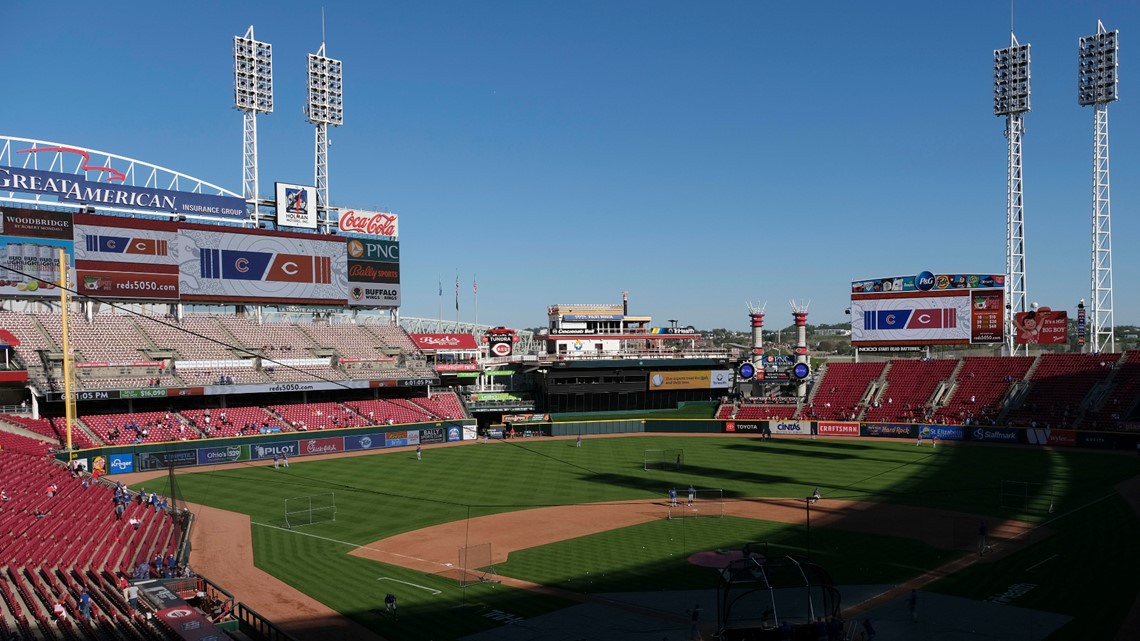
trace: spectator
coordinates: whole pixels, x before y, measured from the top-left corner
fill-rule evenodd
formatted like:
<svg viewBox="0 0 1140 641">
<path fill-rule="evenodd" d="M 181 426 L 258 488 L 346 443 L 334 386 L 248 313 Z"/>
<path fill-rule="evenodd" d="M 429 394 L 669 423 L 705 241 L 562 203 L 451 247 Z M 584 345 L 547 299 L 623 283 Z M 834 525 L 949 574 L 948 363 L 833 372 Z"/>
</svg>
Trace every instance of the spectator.
<svg viewBox="0 0 1140 641">
<path fill-rule="evenodd" d="M 84 620 L 90 620 L 90 596 L 85 586 L 83 587 L 79 599 L 80 609 L 81 615 Z"/>
<path fill-rule="evenodd" d="M 53 612 L 56 619 L 61 622 L 67 620 L 67 613 L 65 608 L 61 602 L 56 602 L 53 608 Z"/>
</svg>

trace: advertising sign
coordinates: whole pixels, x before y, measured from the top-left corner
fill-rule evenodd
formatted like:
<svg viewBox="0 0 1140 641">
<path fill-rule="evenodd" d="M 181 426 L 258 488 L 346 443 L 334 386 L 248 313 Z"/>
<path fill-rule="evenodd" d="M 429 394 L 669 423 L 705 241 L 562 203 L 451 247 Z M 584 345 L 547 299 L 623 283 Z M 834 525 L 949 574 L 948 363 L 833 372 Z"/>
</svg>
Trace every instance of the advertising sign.
<svg viewBox="0 0 1140 641">
<path fill-rule="evenodd" d="M 139 454 L 138 466 L 140 471 L 164 469 L 171 467 L 186 467 L 198 465 L 197 451 L 193 449 L 162 452 L 144 452 Z"/>
<path fill-rule="evenodd" d="M 1113 436 L 1108 434 L 1081 431 L 1076 434 L 1076 442 L 1078 446 L 1084 448 L 1107 449 L 1112 449 L 1115 444 L 1115 440 Z"/>
<path fill-rule="evenodd" d="M 1072 430 L 1045 428 L 1031 428 L 1026 430 L 1026 436 L 1029 443 L 1035 445 L 1050 446 L 1073 447 L 1077 446 L 1077 432 Z"/>
<path fill-rule="evenodd" d="M 979 290 L 971 290 L 971 344 L 995 344 L 1003 342 L 1004 332 L 1004 291 L 1000 290 L 983 291 Z"/>
<path fill-rule="evenodd" d="M 419 442 L 423 444 L 431 444 L 442 443 L 446 441 L 446 436 L 444 428 L 427 428 L 419 431 Z"/>
<path fill-rule="evenodd" d="M 56 197 L 62 202 L 104 205 L 110 208 L 202 217 L 243 218 L 247 216 L 246 204 L 243 198 L 141 187 L 114 183 L 89 181 L 78 175 L 14 167 L 0 167 L 0 191 L 7 191 L 48 194 Z"/>
<path fill-rule="evenodd" d="M 965 429 L 961 426 L 927 425 L 918 427 L 919 433 L 925 438 L 932 438 L 936 435 L 939 440 L 952 441 L 960 441 L 965 439 Z"/>
<path fill-rule="evenodd" d="M 919 344 L 965 344 L 970 342 L 970 299 L 968 290 L 907 295 L 889 294 L 853 294 L 851 302 L 852 344 L 856 346 L 904 342 Z"/>
<path fill-rule="evenodd" d="M 850 285 L 853 293 L 904 292 L 955 289 L 1004 288 L 1004 275 L 992 274 L 935 274 L 925 271 L 913 276 L 877 278 L 855 281 Z"/>
<path fill-rule="evenodd" d="M 109 458 L 110 459 L 109 474 L 117 474 L 130 473 L 134 472 L 134 459 L 133 454 L 127 453 L 121 453 L 117 454 L 111 454 Z"/>
<path fill-rule="evenodd" d="M 1040 307 L 1036 310 L 1027 312 L 1018 312 L 1014 314 L 1014 326 L 1016 330 L 1016 343 L 1020 345 L 1062 345 L 1067 343 L 1067 311 L 1054 311 L 1047 307 Z"/>
<path fill-rule="evenodd" d="M 864 425 L 864 435 L 869 436 L 894 437 L 915 437 L 917 428 L 913 425 L 905 423 L 868 423 Z"/>
<path fill-rule="evenodd" d="M 332 437 L 304 440 L 299 442 L 301 455 L 312 455 L 338 453 L 344 451 L 345 447 L 344 437 Z"/>
<path fill-rule="evenodd" d="M 385 447 L 397 447 L 409 445 L 408 432 L 404 431 L 395 431 L 393 432 L 389 432 L 385 434 Z"/>
<path fill-rule="evenodd" d="M 343 239 L 324 240 L 312 235 L 246 231 L 239 233 L 221 232 L 198 225 L 179 228 L 178 240 L 180 293 L 183 300 L 220 302 L 334 304 L 342 303 L 347 290 L 346 257 Z"/>
<path fill-rule="evenodd" d="M 419 349 L 427 351 L 473 351 L 479 349 L 474 337 L 468 334 L 410 334 L 412 340 Z"/>
<path fill-rule="evenodd" d="M 819 435 L 860 436 L 860 427 L 858 422 L 819 421 L 817 424 L 817 431 Z"/>
<path fill-rule="evenodd" d="M 513 354 L 514 340 L 514 336 L 509 334 L 493 334 L 489 333 L 485 337 L 488 343 L 490 355 L 497 357 L 508 357 Z"/>
<path fill-rule="evenodd" d="M 76 214 L 74 231 L 75 243 L 76 287 L 80 293 L 106 298 L 159 299 L 176 300 L 178 296 L 178 257 L 177 228 L 175 224 L 82 214 Z"/>
<path fill-rule="evenodd" d="M 785 420 L 783 421 L 769 421 L 769 427 L 773 434 L 811 434 L 811 421 L 805 421 Z"/>
<path fill-rule="evenodd" d="M 398 237 L 398 216 L 392 213 L 347 209 L 340 209 L 338 213 L 338 227 L 340 232 L 376 236 Z"/>
<path fill-rule="evenodd" d="M 656 371 L 650 372 L 649 383 L 649 391 L 655 391 L 686 389 L 724 389 L 729 387 L 732 376 L 731 370 L 707 370 L 705 371 Z"/>
<path fill-rule="evenodd" d="M 347 300 L 348 304 L 357 306 L 396 307 L 400 305 L 401 297 L 400 285 L 399 246 L 398 241 L 387 241 L 351 238 L 346 242 L 348 273 L 347 278 L 349 290 Z"/>
<path fill-rule="evenodd" d="M 297 456 L 299 452 L 297 441 L 283 441 L 279 442 L 266 444 L 255 444 L 250 446 L 250 460 L 256 460 L 271 459 L 275 456 Z"/>
<path fill-rule="evenodd" d="M 447 428 L 447 439 L 449 442 L 458 441 L 462 440 L 462 433 L 460 427 L 456 426 L 451 426 Z"/>
<path fill-rule="evenodd" d="M 275 184 L 277 224 L 281 226 L 317 229 L 317 204 L 316 191 L 314 187 L 283 183 L 279 182 Z"/>
<path fill-rule="evenodd" d="M 197 465 L 205 465 L 231 463 L 250 460 L 249 447 L 243 447 L 239 445 L 230 445 L 232 446 L 219 447 L 199 448 L 197 451 Z"/>
<path fill-rule="evenodd" d="M 970 430 L 969 435 L 970 440 L 985 442 L 994 442 L 1019 443 L 1024 442 L 1023 437 L 1024 430 L 1009 428 L 985 427 L 975 427 Z"/>
<path fill-rule="evenodd" d="M 24 297 L 59 297 L 57 286 L 61 280 L 59 261 L 59 249 L 63 248 L 72 267 L 73 245 L 71 241 L 72 227 L 70 214 L 47 211 L 3 208 L 0 212 L 0 263 L 9 269 L 0 270 L 0 295 Z M 74 279 L 73 271 L 68 277 Z"/>
<path fill-rule="evenodd" d="M 725 431 L 732 433 L 762 433 L 762 423 L 750 422 L 727 421 L 725 423 Z"/>
<path fill-rule="evenodd" d="M 383 448 L 385 443 L 383 433 L 372 433 L 370 434 L 344 436 L 344 449 L 347 451 L 353 451 Z"/>
<path fill-rule="evenodd" d="M 215 641 L 226 638 L 226 634 L 217 627 L 205 616 L 200 612 L 186 605 L 157 610 L 156 616 L 183 641 Z"/>
</svg>

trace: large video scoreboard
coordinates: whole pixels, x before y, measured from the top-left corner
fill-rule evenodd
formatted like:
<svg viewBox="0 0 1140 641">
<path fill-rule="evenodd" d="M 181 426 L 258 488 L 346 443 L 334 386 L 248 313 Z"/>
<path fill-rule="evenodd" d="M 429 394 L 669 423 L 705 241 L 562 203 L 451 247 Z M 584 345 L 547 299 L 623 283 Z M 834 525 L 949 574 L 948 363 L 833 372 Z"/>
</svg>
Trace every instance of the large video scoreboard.
<svg viewBox="0 0 1140 641">
<path fill-rule="evenodd" d="M 997 344 L 1003 343 L 1004 295 L 1004 276 L 988 274 L 938 274 L 923 272 L 913 276 L 867 279 L 852 282 L 851 301 L 852 345 L 856 347 L 874 347 L 936 345 Z"/>
</svg>

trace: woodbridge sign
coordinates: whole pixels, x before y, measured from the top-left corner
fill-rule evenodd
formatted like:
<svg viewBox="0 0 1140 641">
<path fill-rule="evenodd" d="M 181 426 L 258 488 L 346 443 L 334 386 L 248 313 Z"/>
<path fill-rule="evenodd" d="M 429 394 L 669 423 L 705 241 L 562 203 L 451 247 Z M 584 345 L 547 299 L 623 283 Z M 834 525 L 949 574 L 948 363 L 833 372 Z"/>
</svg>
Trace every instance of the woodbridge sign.
<svg viewBox="0 0 1140 641">
<path fill-rule="evenodd" d="M 233 218 L 243 218 L 247 216 L 245 200 L 237 197 L 203 194 L 89 181 L 76 175 L 14 167 L 0 167 L 0 191 L 37 193 L 55 196 L 62 202 L 81 203 L 171 214 Z"/>
</svg>

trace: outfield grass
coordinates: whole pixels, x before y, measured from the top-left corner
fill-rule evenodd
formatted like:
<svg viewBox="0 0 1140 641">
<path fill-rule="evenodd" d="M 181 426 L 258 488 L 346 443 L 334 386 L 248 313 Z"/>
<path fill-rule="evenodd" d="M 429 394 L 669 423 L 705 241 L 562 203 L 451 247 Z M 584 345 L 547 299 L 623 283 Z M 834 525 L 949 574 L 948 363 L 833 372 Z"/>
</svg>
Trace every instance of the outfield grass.
<svg viewBox="0 0 1140 641">
<path fill-rule="evenodd" d="M 663 497 L 670 487 L 722 488 L 727 496 L 801 497 L 818 485 L 826 497 L 891 502 L 1041 522 L 1051 515 L 1003 510 L 998 497 L 1001 479 L 1055 479 L 1057 515 L 1105 496 L 1114 483 L 1140 473 L 1140 463 L 1133 458 L 1084 452 L 1050 452 L 1038 449 L 974 446 L 915 447 L 913 443 L 792 439 L 765 441 L 744 437 L 647 436 L 620 438 L 587 438 L 580 449 L 570 440 L 533 439 L 426 449 L 421 462 L 410 451 L 319 461 L 294 460 L 288 471 L 262 466 L 238 466 L 222 471 L 178 475 L 179 488 L 188 500 L 251 515 L 257 566 L 386 636 L 403 639 L 444 639 L 499 625 L 481 615 L 491 608 L 526 617 L 568 605 L 565 600 L 490 585 L 459 590 L 452 581 L 347 555 L 351 548 L 399 533 L 473 516 L 538 506 Z M 804 545 L 802 527 L 728 518 L 661 521 L 515 553 L 499 572 L 580 591 L 653 590 L 715 585 L 715 577 L 680 561 L 689 550 L 737 547 L 745 541 L 768 540 L 793 550 Z M 899 582 L 943 562 L 947 554 L 910 541 L 812 528 L 813 556 L 845 583 Z M 1015 602 L 1078 616 L 1078 629 L 1088 630 L 1093 612 L 1107 629 L 1113 619 L 1101 590 L 1059 585 L 1047 590 L 1042 588 Z M 337 521 L 305 527 L 301 532 L 326 539 L 281 530 L 285 498 L 330 491 L 336 493 Z M 1017 567 L 1002 562 L 974 567 L 975 577 L 938 585 L 936 589 L 985 599 L 996 586 L 1017 582 Z M 1116 571 L 1117 561 L 1087 556 L 1081 585 L 1113 586 L 1121 602 L 1135 596 L 1140 578 Z M 396 624 L 376 610 L 387 587 L 383 576 L 441 590 L 441 595 L 401 587 L 401 620 Z M 642 470 L 644 449 L 684 448 L 686 465 L 682 471 Z M 1089 530 L 1077 516 L 1051 523 L 1060 541 L 1073 542 Z M 1101 513 L 1107 503 L 1082 513 L 1125 522 L 1121 532 L 1137 533 L 1136 517 L 1123 510 Z M 163 494 L 165 478 L 144 485 Z"/>
</svg>

